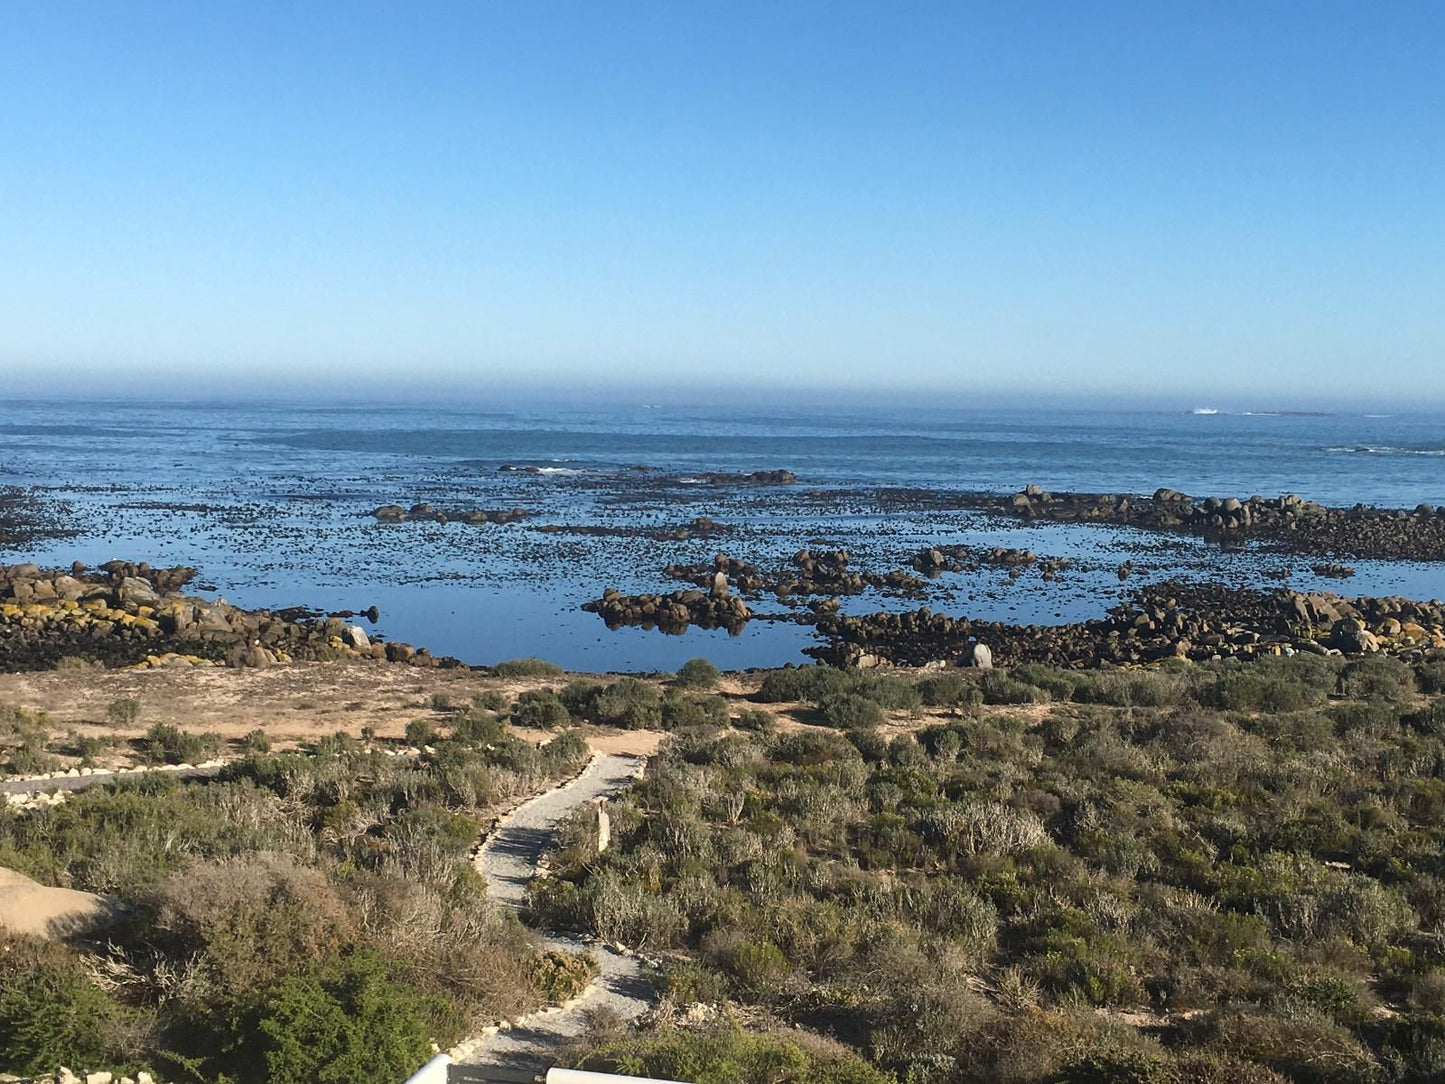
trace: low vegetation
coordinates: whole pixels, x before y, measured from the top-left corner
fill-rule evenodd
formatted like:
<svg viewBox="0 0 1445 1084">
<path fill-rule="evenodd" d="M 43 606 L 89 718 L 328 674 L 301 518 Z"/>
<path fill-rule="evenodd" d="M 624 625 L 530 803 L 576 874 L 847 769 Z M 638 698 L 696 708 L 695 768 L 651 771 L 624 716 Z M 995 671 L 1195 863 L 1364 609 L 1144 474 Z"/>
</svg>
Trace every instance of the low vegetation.
<svg viewBox="0 0 1445 1084">
<path fill-rule="evenodd" d="M 779 730 L 749 718 L 742 728 L 707 719 L 678 725 L 641 785 L 611 805 L 613 848 L 600 858 L 564 839 L 549 878 L 534 885 L 531 906 L 536 919 L 662 954 L 667 1004 L 720 1003 L 767 1027 L 810 1029 L 836 1036 L 859 1061 L 818 1065 L 805 1054 L 766 1053 L 782 1079 L 882 1072 L 910 1082 L 986 1084 L 1299 1082 L 1303 1084 L 1419 1084 L 1445 1079 L 1445 717 L 1437 666 L 1306 657 L 1227 666 L 1079 673 L 1032 666 L 980 675 L 940 674 L 918 680 L 808 668 L 768 673 L 757 699 L 808 705 L 810 727 Z M 682 1029 L 599 1043 L 588 1064 L 687 1080 L 763 1080 L 768 1074 L 750 1065 L 757 1036 Z"/>
<path fill-rule="evenodd" d="M 59 806 L 0 813 L 0 862 L 42 882 L 104 893 L 124 906 L 104 935 L 0 944 L 0 1070 L 21 1073 L 74 1064 L 198 1081 L 398 1080 L 477 1023 L 575 995 L 592 977 L 586 960 L 542 951 L 523 927 L 488 908 L 468 857 L 489 812 L 576 772 L 587 754 L 578 726 L 669 731 L 643 782 L 609 804 L 613 847 L 600 857 L 586 817 L 569 824 L 529 902 L 532 921 L 628 944 L 659 959 L 660 1012 L 643 1031 L 599 1019 L 576 1061 L 588 1068 L 712 1084 L 1285 1084 L 1424 1084 L 1445 1078 L 1445 664 L 1308 657 L 1081 672 L 1042 667 L 907 674 L 786 667 L 741 684 L 698 662 L 662 678 L 572 679 L 533 659 L 511 664 L 529 687 L 424 696 L 403 736 L 423 756 L 381 756 L 373 733 L 324 737 L 310 750 L 275 752 L 261 730 L 232 743 L 218 779 L 193 785 L 165 776 L 80 792 Z M 8 771 L 107 753 L 107 742 L 34 711 L 0 710 L 0 744 Z M 156 722 L 128 745 L 136 759 L 174 763 L 214 755 L 217 739 Z M 551 739 L 539 748 L 517 738 L 508 723 Z"/>
<path fill-rule="evenodd" d="M 0 944 L 0 1072 L 53 1072 L 58 1064 L 120 1072 L 148 1068 L 169 1080 L 282 1082 L 403 1080 L 430 1056 L 433 1043 L 449 1045 L 477 1024 L 575 993 L 590 975 L 584 962 L 540 950 L 528 931 L 491 909 L 469 858 L 488 811 L 576 772 L 588 755 L 584 741 L 569 731 L 538 748 L 518 739 L 490 714 L 472 709 L 451 715 L 451 726 L 430 736 L 434 754 L 418 759 L 384 756 L 343 733 L 324 740 L 311 752 L 265 753 L 264 734 L 246 739 L 254 754 L 231 762 L 213 783 L 184 783 L 162 775 L 76 793 L 65 804 L 21 813 L 0 812 L 0 863 L 45 883 L 89 890 L 117 900 L 119 917 L 104 932 L 50 943 L 15 938 Z M 145 738 L 158 761 L 190 756 L 195 738 L 158 723 Z M 12 715 L 11 741 L 31 723 Z"/>
</svg>

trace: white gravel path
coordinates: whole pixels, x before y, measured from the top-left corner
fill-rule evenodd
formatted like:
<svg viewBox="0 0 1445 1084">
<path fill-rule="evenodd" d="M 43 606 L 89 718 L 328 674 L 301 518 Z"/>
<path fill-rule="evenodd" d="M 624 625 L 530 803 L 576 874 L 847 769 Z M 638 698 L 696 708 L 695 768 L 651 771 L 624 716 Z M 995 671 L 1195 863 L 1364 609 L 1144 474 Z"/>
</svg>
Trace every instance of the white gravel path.
<svg viewBox="0 0 1445 1084">
<path fill-rule="evenodd" d="M 451 1081 L 485 1080 L 489 1070 L 513 1073 L 547 1068 L 555 1063 L 555 1055 L 584 1032 L 587 1012 L 607 1005 L 626 1020 L 637 1016 L 651 1005 L 652 993 L 637 959 L 574 937 L 544 934 L 546 946 L 557 950 L 590 952 L 600 965 L 600 976 L 580 999 L 564 1007 L 545 1009 L 514 1021 L 512 1027 L 464 1044 L 453 1052 L 458 1064 L 451 1067 Z M 522 804 L 493 831 L 478 854 L 477 864 L 486 880 L 488 895 L 497 906 L 519 912 L 524 904 L 527 884 L 536 876 L 540 859 L 551 846 L 559 823 L 585 802 L 621 791 L 637 778 L 645 761 L 642 757 L 597 754 L 577 779 Z"/>
</svg>

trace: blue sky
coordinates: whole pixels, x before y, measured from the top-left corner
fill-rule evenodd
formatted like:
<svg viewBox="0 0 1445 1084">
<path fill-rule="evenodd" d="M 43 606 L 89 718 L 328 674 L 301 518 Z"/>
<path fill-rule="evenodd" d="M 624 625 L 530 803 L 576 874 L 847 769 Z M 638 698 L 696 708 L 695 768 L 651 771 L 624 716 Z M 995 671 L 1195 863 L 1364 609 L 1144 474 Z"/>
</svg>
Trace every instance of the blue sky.
<svg viewBox="0 0 1445 1084">
<path fill-rule="evenodd" d="M 180 392 L 400 388 L 465 393 L 496 387 L 785 387 L 1024 397 L 1048 393 L 1240 401 L 1445 400 L 1445 6 L 1437 3 L 685 3 L 15 3 L 0 8 L 0 366 L 11 391 L 169 387 Z"/>
</svg>

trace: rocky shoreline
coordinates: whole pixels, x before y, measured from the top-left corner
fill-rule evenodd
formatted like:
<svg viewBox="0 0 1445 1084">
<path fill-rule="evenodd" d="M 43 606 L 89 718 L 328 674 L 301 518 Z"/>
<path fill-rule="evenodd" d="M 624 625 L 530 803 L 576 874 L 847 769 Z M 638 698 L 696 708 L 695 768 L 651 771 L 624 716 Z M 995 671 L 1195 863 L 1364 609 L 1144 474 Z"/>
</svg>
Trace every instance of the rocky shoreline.
<svg viewBox="0 0 1445 1084">
<path fill-rule="evenodd" d="M 283 611 L 247 610 L 222 600 L 184 594 L 181 589 L 193 580 L 197 570 L 181 566 L 157 569 L 145 563 L 112 561 L 92 571 L 77 563 L 68 569 L 44 569 L 29 563 L 0 568 L 0 672 L 54 669 L 64 658 L 112 666 L 264 666 L 292 660 L 370 660 L 426 666 L 461 665 L 405 643 L 382 643 L 340 615 L 324 616 L 298 608 Z"/>
<path fill-rule="evenodd" d="M 1445 509 L 1422 504 L 1413 509 L 1385 509 L 1359 505 L 1349 508 L 1330 507 L 1290 494 L 1276 498 L 1196 497 L 1163 487 L 1150 496 L 1110 493 L 1050 492 L 1035 484 L 1008 496 L 976 494 L 960 506 L 1030 522 L 1095 523 L 1201 536 L 1227 545 L 1255 541 L 1282 552 L 1361 559 L 1445 561 Z"/>
<path fill-rule="evenodd" d="M 1015 625 L 936 614 L 926 607 L 909 612 L 819 616 L 816 630 L 828 643 L 807 653 L 832 665 L 869 667 L 888 663 L 910 667 L 967 662 L 978 643 L 986 646 L 999 664 L 1041 663 L 1072 669 L 1131 666 L 1171 659 L 1198 661 L 1304 653 L 1358 655 L 1383 653 L 1407 658 L 1445 656 L 1445 604 L 1397 598 L 1347 598 L 1330 593 L 1306 594 L 1286 590 L 1254 591 L 1216 584 L 1169 582 L 1144 588 L 1100 620 L 1053 626 Z"/>
</svg>

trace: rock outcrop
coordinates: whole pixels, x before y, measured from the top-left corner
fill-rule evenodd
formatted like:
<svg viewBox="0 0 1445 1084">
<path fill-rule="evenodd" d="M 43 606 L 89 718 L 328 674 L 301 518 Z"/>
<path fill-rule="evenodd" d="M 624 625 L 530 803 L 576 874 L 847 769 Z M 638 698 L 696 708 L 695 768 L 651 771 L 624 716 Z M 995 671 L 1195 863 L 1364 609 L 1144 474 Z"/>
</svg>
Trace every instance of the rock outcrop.
<svg viewBox="0 0 1445 1084">
<path fill-rule="evenodd" d="M 1058 626 L 1013 625 L 939 614 L 926 607 L 910 612 L 861 615 L 820 615 L 815 626 L 827 644 L 808 653 L 836 665 L 854 665 L 864 658 L 914 666 L 940 662 L 967 664 L 977 644 L 988 644 L 992 661 L 1004 665 L 1036 662 L 1074 669 L 1134 665 L 1174 658 L 1197 660 L 1306 652 L 1358 655 L 1379 652 L 1407 658 L 1445 653 L 1445 605 L 1393 597 L 1352 599 L 1330 594 L 1307 594 L 1285 590 L 1263 592 L 1176 581 L 1147 587 L 1102 619 Z"/>
<path fill-rule="evenodd" d="M 423 649 L 375 642 L 365 631 L 339 617 L 327 617 L 302 610 L 247 610 L 222 600 L 184 594 L 181 589 L 193 579 L 197 570 L 184 567 L 155 569 L 144 563 L 113 561 L 94 571 L 75 564 L 68 570 L 44 570 L 31 563 L 0 568 L 0 671 L 53 669 L 63 658 L 83 659 L 109 666 L 265 666 L 293 660 L 371 659 L 427 665 L 453 664 L 455 660 L 437 660 Z"/>
</svg>

